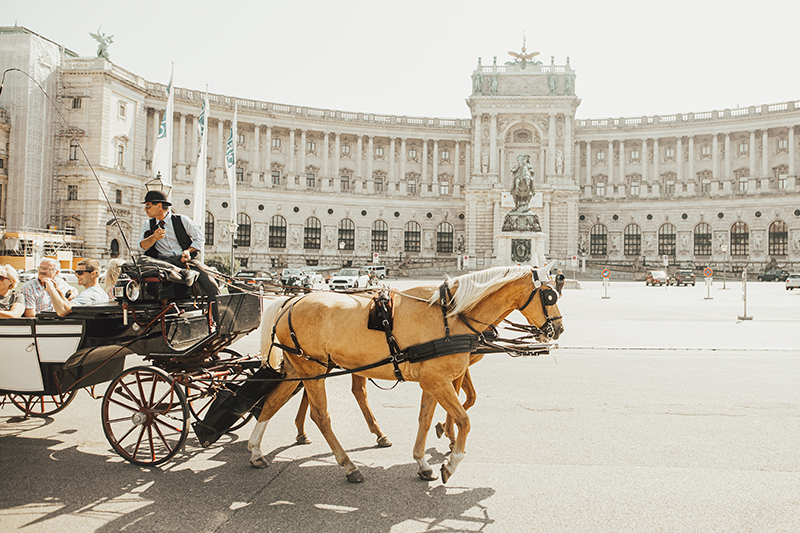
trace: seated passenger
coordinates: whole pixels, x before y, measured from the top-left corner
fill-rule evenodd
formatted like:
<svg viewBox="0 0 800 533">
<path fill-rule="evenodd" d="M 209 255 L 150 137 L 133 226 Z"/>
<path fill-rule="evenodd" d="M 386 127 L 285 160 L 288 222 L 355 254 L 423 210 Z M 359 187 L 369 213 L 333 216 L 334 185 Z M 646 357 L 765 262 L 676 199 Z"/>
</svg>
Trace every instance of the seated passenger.
<svg viewBox="0 0 800 533">
<path fill-rule="evenodd" d="M 104 281 L 104 288 L 108 297 L 111 302 L 115 301 L 113 290 L 119 277 L 121 269 L 121 265 L 125 262 L 123 259 L 115 258 L 108 262 L 106 275 Z"/>
<path fill-rule="evenodd" d="M 54 281 L 55 285 L 61 294 L 68 300 L 74 298 L 77 294 L 77 290 L 72 288 L 63 278 L 57 276 L 61 265 L 57 260 L 49 258 L 44 258 L 40 263 L 38 270 L 37 278 L 30 281 L 21 288 L 20 292 L 24 297 L 26 308 L 24 312 L 24 317 L 35 317 L 36 314 L 43 312 L 54 311 L 50 295 L 45 287 L 45 280 L 49 279 Z"/>
<path fill-rule="evenodd" d="M 93 259 L 84 259 L 78 263 L 75 273 L 78 278 L 79 285 L 84 286 L 84 291 L 79 294 L 73 301 L 70 301 L 61 294 L 53 280 L 48 278 L 45 282 L 47 290 L 50 296 L 56 312 L 61 317 L 66 316 L 72 312 L 74 307 L 101 304 L 108 302 L 108 297 L 104 290 L 99 286 L 99 277 L 100 267 L 99 262 Z"/>
<path fill-rule="evenodd" d="M 7 264 L 0 265 L 0 318 L 18 318 L 22 316 L 25 310 L 25 300 L 23 295 L 19 292 L 11 292 L 18 282 L 18 277 L 16 269 Z"/>
</svg>

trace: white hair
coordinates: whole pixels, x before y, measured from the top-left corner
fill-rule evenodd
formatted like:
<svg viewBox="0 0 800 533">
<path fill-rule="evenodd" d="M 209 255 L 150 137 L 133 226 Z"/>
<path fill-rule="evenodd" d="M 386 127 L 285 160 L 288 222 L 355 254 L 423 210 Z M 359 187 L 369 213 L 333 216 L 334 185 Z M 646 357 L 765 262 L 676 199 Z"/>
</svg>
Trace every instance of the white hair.
<svg viewBox="0 0 800 533">
<path fill-rule="evenodd" d="M 12 280 L 11 289 L 15 287 L 19 281 L 17 270 L 8 264 L 0 265 L 0 276 L 3 276 Z"/>
<path fill-rule="evenodd" d="M 43 264 L 48 264 L 57 270 L 60 270 L 61 266 L 60 262 L 55 259 L 46 257 L 41 260 L 40 266 Z"/>
</svg>

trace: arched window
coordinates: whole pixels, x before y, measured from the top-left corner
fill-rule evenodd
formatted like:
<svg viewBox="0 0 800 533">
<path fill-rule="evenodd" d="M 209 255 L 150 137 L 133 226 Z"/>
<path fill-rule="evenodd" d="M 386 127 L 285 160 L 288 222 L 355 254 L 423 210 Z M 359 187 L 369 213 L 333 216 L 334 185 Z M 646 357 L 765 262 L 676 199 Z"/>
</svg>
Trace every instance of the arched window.
<svg viewBox="0 0 800 533">
<path fill-rule="evenodd" d="M 749 230 L 747 224 L 741 221 L 735 223 L 731 226 L 730 235 L 731 248 L 730 249 L 731 256 L 744 256 L 748 255 L 749 239 Z"/>
<path fill-rule="evenodd" d="M 239 247 L 249 247 L 251 243 L 251 218 L 245 213 L 237 213 L 237 223 L 238 227 L 236 237 L 235 245 Z"/>
<path fill-rule="evenodd" d="M 675 228 L 672 224 L 666 223 L 659 228 L 658 235 L 658 254 L 660 255 L 673 256 L 674 257 L 676 253 L 676 235 Z"/>
<path fill-rule="evenodd" d="M 416 221 L 411 221 L 406 224 L 404 232 L 404 251 L 409 252 L 420 252 L 421 235 L 420 226 Z"/>
<path fill-rule="evenodd" d="M 373 223 L 371 232 L 372 252 L 384 252 L 388 251 L 388 224 L 382 220 L 377 220 Z"/>
<path fill-rule="evenodd" d="M 214 245 L 214 240 L 215 222 L 214 215 L 210 211 L 206 211 L 205 215 L 204 234 L 205 241 L 205 245 L 210 246 Z"/>
<path fill-rule="evenodd" d="M 304 228 L 304 249 L 319 250 L 321 245 L 321 222 L 315 217 L 310 217 L 305 221 Z"/>
<path fill-rule="evenodd" d="M 768 232 L 768 252 L 770 256 L 783 256 L 787 255 L 788 247 L 788 229 L 785 222 L 778 220 L 770 225 Z"/>
<path fill-rule="evenodd" d="M 437 252 L 442 253 L 453 253 L 453 228 L 451 224 L 447 222 L 442 222 L 437 229 Z"/>
<path fill-rule="evenodd" d="M 710 256 L 712 251 L 712 232 L 709 224 L 702 222 L 695 226 L 693 234 L 694 234 L 694 255 L 699 255 Z"/>
<path fill-rule="evenodd" d="M 280 215 L 275 215 L 270 219 L 269 226 L 269 248 L 286 248 L 287 224 L 285 218 Z"/>
<path fill-rule="evenodd" d="M 596 224 L 591 228 L 590 237 L 590 255 L 607 255 L 607 230 L 605 226 L 601 224 Z"/>
<path fill-rule="evenodd" d="M 641 231 L 639 225 L 631 223 L 624 229 L 624 254 L 629 255 L 638 256 L 641 252 Z"/>
<path fill-rule="evenodd" d="M 119 254 L 119 242 L 117 239 L 113 239 L 110 244 L 110 248 L 111 256 L 116 258 Z"/>
<path fill-rule="evenodd" d="M 351 219 L 345 218 L 340 221 L 338 228 L 338 236 L 337 245 L 339 250 L 354 250 L 355 238 L 355 224 Z"/>
</svg>

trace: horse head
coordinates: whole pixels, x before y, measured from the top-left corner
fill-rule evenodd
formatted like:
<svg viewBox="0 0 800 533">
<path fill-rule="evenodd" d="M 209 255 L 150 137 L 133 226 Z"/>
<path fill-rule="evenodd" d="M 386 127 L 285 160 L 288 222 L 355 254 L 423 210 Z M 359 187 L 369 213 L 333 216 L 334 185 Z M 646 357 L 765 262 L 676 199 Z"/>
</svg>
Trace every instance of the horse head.
<svg viewBox="0 0 800 533">
<path fill-rule="evenodd" d="M 539 269 L 531 268 L 531 291 L 518 309 L 525 317 L 530 325 L 534 326 L 539 331 L 535 332 L 537 339 L 541 342 L 558 339 L 564 328 L 560 311 L 557 305 L 558 295 L 555 288 L 555 281 L 551 279 L 549 273 L 555 261 Z"/>
</svg>

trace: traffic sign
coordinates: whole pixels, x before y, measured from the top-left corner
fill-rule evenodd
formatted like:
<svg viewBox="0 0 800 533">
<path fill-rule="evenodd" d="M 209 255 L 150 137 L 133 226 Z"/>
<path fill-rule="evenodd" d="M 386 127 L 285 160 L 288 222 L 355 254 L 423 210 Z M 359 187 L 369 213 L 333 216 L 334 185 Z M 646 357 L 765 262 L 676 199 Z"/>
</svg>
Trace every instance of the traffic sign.
<svg viewBox="0 0 800 533">
<path fill-rule="evenodd" d="M 709 277 L 713 276 L 713 272 L 712 268 L 708 267 L 707 267 L 703 269 L 703 274 L 705 277 Z"/>
<path fill-rule="evenodd" d="M 610 272 L 608 269 L 604 269 L 601 274 L 604 279 L 608 279 L 610 276 Z"/>
</svg>

